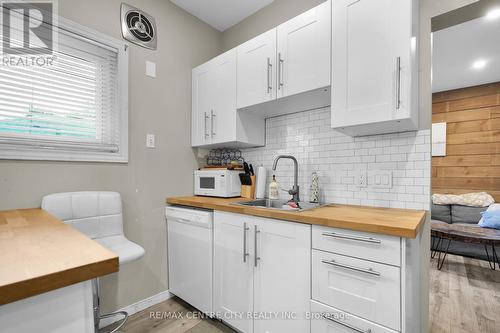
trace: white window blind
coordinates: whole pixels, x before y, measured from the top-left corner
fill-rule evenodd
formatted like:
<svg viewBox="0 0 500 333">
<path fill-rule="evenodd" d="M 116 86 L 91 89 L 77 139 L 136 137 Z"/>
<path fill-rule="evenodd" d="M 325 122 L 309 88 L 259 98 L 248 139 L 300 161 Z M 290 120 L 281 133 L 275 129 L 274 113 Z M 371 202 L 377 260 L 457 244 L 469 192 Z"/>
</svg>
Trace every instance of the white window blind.
<svg viewBox="0 0 500 333">
<path fill-rule="evenodd" d="M 0 64 L 0 149 L 35 150 L 44 153 L 65 151 L 69 153 L 115 155 L 126 156 L 120 149 L 127 149 L 127 144 L 123 145 L 125 131 L 123 117 L 127 117 L 122 101 L 127 90 L 120 86 L 119 78 L 125 75 L 120 73 L 119 58 L 121 50 L 115 45 L 99 41 L 98 36 L 85 36 L 86 33 L 64 28 L 60 25 L 55 29 L 57 36 L 53 54 L 56 58 L 51 65 L 8 66 Z M 11 45 L 22 45 L 21 34 L 14 31 L 11 23 Z"/>
</svg>

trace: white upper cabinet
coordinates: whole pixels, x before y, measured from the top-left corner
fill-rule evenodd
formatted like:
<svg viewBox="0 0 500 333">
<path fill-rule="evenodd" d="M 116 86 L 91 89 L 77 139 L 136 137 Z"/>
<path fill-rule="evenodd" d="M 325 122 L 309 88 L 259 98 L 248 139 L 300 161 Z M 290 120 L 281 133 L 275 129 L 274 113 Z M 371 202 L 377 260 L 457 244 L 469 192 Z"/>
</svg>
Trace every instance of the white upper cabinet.
<svg viewBox="0 0 500 333">
<path fill-rule="evenodd" d="M 195 68 L 192 72 L 192 146 L 199 146 L 212 143 L 211 142 L 210 113 L 212 109 L 213 101 L 213 78 L 212 71 L 213 65 L 212 61 Z"/>
<path fill-rule="evenodd" d="M 413 16 L 417 11 L 412 0 L 337 0 L 332 3 L 332 127 L 353 136 L 386 133 L 413 130 L 418 128 L 417 86 L 418 82 L 418 74 L 416 70 L 416 36 L 412 30 Z"/>
<path fill-rule="evenodd" d="M 272 29 L 242 44 L 237 47 L 237 57 L 238 61 L 237 72 L 237 104 L 238 108 L 242 108 L 276 99 L 276 29 Z"/>
<path fill-rule="evenodd" d="M 322 107 L 330 105 L 331 94 L 329 89 L 331 77 L 331 1 L 329 0 L 257 37 L 238 46 L 237 69 L 238 80 L 237 87 L 237 108 L 247 112 L 268 117 Z"/>
<path fill-rule="evenodd" d="M 263 118 L 256 115 L 240 113 L 236 108 L 236 92 L 237 88 L 236 81 L 237 69 L 236 62 L 237 58 L 236 49 L 232 49 L 207 62 L 193 69 L 192 74 L 192 146 L 197 147 L 248 147 L 264 145 L 265 133 L 265 122 Z"/>
<path fill-rule="evenodd" d="M 236 87 L 235 83 L 236 73 L 236 50 L 234 49 L 214 59 L 214 77 L 213 86 L 215 99 L 211 113 L 211 128 L 212 144 L 228 142 L 235 140 L 236 136 L 236 119 L 237 115 L 236 106 Z"/>
<path fill-rule="evenodd" d="M 329 0 L 316 7 L 250 40 L 194 69 L 192 80 L 192 146 L 212 148 L 219 147 L 252 147 L 265 145 L 265 117 L 302 111 L 330 105 L 331 57 L 331 1 Z"/>
<path fill-rule="evenodd" d="M 331 72 L 330 74 L 331 51 L 331 2 L 327 1 L 277 27 L 277 61 L 278 65 L 277 74 L 277 97 L 280 98 L 316 89 L 323 87 L 330 86 Z"/>
</svg>

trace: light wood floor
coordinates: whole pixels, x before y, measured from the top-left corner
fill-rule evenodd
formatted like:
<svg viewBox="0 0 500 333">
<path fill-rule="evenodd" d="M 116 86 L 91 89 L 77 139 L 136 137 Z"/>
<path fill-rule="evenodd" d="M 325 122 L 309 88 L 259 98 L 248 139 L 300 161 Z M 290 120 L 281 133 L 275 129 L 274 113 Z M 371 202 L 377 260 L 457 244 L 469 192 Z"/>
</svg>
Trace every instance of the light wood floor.
<svg viewBox="0 0 500 333">
<path fill-rule="evenodd" d="M 164 302 L 151 307 L 129 317 L 128 321 L 120 331 L 126 333 L 237 333 L 220 322 L 210 319 L 203 319 L 193 316 L 199 314 L 196 310 L 188 304 L 175 297 Z"/>
<path fill-rule="evenodd" d="M 441 271 L 436 270 L 437 259 L 431 260 L 430 284 L 430 309 L 431 333 L 500 333 L 500 270 L 492 271 L 489 267 L 488 262 L 484 261 L 466 258 L 449 254 Z"/>
<path fill-rule="evenodd" d="M 441 271 L 436 270 L 436 259 L 431 260 L 430 285 L 430 307 L 431 333 L 500 333 L 500 271 L 491 271 L 487 262 L 457 256 L 449 255 Z M 147 309 L 130 317 L 126 325 L 122 331 L 126 333 L 234 333 L 234 331 L 217 321 L 208 319 L 192 318 L 186 316 L 196 310 L 176 297 L 162 303 Z M 158 318 L 151 318 L 151 313 L 159 312 Z M 165 317 L 170 314 L 170 318 Z"/>
</svg>

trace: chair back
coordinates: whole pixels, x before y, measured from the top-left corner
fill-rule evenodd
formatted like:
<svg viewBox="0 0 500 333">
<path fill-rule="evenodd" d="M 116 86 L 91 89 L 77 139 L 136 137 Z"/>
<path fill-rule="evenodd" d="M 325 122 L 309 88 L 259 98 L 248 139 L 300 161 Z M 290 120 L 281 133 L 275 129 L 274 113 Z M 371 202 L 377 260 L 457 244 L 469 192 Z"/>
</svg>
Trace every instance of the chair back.
<svg viewBox="0 0 500 333">
<path fill-rule="evenodd" d="M 123 235 L 123 225 L 122 206 L 120 194 L 116 192 L 98 191 L 86 191 L 82 192 L 72 192 L 51 194 L 44 197 L 42 201 L 41 208 L 54 215 L 61 220 L 77 229 L 92 239 L 97 239 L 109 236 Z"/>
</svg>

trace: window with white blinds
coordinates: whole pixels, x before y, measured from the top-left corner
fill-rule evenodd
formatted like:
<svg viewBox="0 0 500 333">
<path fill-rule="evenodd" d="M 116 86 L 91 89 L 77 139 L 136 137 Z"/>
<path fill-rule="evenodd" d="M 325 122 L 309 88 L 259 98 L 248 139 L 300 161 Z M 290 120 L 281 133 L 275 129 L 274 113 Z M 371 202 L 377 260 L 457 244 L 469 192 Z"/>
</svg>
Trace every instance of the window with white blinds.
<svg viewBox="0 0 500 333">
<path fill-rule="evenodd" d="M 55 43 L 52 57 L 55 57 L 51 65 L 0 65 L 0 158 L 111 161 L 125 162 L 127 158 L 127 62 L 126 48 L 122 42 L 92 31 L 60 18 L 58 26 L 53 28 L 56 34 Z M 23 35 L 13 33 L 13 27 L 10 23 L 11 45 L 22 45 L 22 40 L 16 40 L 16 36 Z"/>
</svg>

